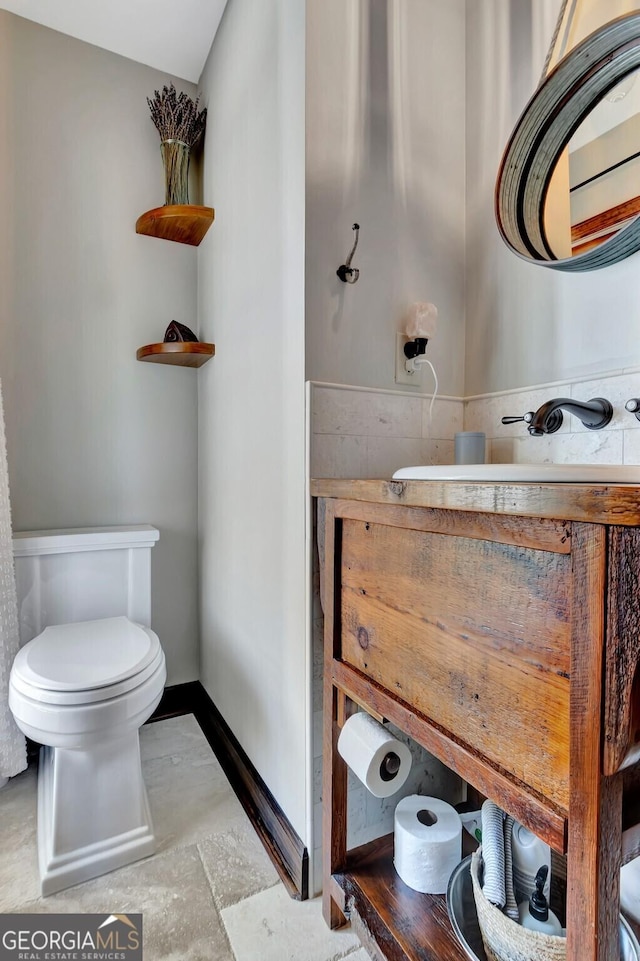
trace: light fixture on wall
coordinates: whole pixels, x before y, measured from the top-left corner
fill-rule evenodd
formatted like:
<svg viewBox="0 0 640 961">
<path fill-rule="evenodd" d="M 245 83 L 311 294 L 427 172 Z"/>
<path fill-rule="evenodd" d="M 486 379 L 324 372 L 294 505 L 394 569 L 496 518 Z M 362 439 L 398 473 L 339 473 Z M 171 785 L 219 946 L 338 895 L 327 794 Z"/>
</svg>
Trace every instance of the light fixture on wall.
<svg viewBox="0 0 640 961">
<path fill-rule="evenodd" d="M 432 419 L 434 406 L 438 390 L 438 377 L 433 363 L 425 356 L 428 342 L 436 334 L 438 311 L 434 304 L 426 302 L 416 302 L 409 306 L 404 319 L 404 335 L 407 339 L 404 344 L 403 350 L 405 358 L 404 367 L 407 375 L 414 375 L 419 371 L 421 366 L 426 365 L 430 368 L 434 379 L 434 388 L 428 410 L 428 432 L 431 436 Z M 412 383 L 409 378 L 406 383 Z"/>
<path fill-rule="evenodd" d="M 336 272 L 339 278 L 345 283 L 353 284 L 357 282 L 359 275 L 359 269 L 351 267 L 351 262 L 358 244 L 360 224 L 354 223 L 352 228 L 355 233 L 355 239 L 351 250 L 344 264 L 340 266 Z"/>
<path fill-rule="evenodd" d="M 406 358 L 405 367 L 408 373 L 413 373 L 417 368 L 417 364 L 429 361 L 419 359 L 425 354 L 428 341 L 436 334 L 438 311 L 433 303 L 417 302 L 410 305 L 406 314 L 404 330 L 407 340 L 404 346 L 404 353 Z"/>
</svg>

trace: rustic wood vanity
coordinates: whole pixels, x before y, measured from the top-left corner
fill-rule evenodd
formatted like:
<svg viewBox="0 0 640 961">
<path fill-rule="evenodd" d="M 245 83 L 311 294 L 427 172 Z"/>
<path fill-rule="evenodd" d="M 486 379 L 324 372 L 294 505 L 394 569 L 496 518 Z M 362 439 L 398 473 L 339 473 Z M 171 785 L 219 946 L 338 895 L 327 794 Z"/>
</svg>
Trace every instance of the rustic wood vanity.
<svg viewBox="0 0 640 961">
<path fill-rule="evenodd" d="M 464 961 L 466 954 L 450 928 L 444 896 L 421 895 L 405 886 L 393 869 L 393 836 L 351 851 L 346 850 L 347 768 L 336 749 L 340 728 L 356 706 L 394 723 L 481 793 L 496 802 L 567 858 L 567 961 L 618 961 L 619 866 L 640 852 L 640 670 L 640 486 L 620 485 L 467 483 L 419 481 L 314 480 L 310 489 L 317 500 L 322 603 L 325 617 L 323 839 L 324 910 L 326 922 L 336 928 L 348 916 L 372 957 L 389 961 Z"/>
</svg>

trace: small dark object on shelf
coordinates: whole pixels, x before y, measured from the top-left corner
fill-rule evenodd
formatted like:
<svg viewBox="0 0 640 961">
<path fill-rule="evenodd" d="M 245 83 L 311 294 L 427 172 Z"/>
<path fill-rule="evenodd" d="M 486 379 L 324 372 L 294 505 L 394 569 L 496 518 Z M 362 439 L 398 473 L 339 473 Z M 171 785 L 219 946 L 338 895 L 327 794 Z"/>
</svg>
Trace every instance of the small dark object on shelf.
<svg viewBox="0 0 640 961">
<path fill-rule="evenodd" d="M 197 336 L 188 327 L 173 320 L 168 326 L 165 332 L 164 338 L 164 342 L 199 342 Z"/>
</svg>

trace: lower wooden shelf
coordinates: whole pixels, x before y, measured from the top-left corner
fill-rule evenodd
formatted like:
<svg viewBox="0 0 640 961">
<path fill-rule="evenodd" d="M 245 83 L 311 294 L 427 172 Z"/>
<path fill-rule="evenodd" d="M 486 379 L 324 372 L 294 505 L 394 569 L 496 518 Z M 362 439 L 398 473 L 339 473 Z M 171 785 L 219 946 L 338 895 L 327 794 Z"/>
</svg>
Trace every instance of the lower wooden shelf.
<svg viewBox="0 0 640 961">
<path fill-rule="evenodd" d="M 215 345 L 210 343 L 194 342 L 190 341 L 180 342 L 165 342 L 147 345 L 139 348 L 136 354 L 137 360 L 142 361 L 196 368 L 201 366 L 209 360 L 215 353 Z"/>
<path fill-rule="evenodd" d="M 333 875 L 332 881 L 344 894 L 345 910 L 349 913 L 352 926 L 365 947 L 371 950 L 376 946 L 388 961 L 468 961 L 466 953 L 454 933 L 449 920 L 445 896 L 422 894 L 411 889 L 400 879 L 393 865 L 393 834 L 348 852 L 348 870 Z"/>
</svg>

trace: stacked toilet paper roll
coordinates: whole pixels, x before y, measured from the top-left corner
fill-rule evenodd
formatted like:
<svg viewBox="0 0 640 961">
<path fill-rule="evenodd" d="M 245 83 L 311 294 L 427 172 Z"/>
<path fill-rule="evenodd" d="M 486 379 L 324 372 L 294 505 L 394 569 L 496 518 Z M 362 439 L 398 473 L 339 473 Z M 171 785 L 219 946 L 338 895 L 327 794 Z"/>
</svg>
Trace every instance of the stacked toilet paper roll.
<svg viewBox="0 0 640 961">
<path fill-rule="evenodd" d="M 402 787 L 411 769 L 411 754 L 407 745 L 396 738 L 381 724 L 365 712 L 358 712 L 347 719 L 341 731 L 338 741 L 338 751 L 349 767 L 374 796 L 381 798 L 389 797 Z"/>
<path fill-rule="evenodd" d="M 451 873 L 461 860 L 462 852 L 462 825 L 459 815 L 451 805 L 440 799 L 431 797 L 412 795 L 401 800 L 396 807 L 394 823 L 394 867 L 405 884 L 417 891 L 430 894 L 445 894 Z"/>
</svg>

